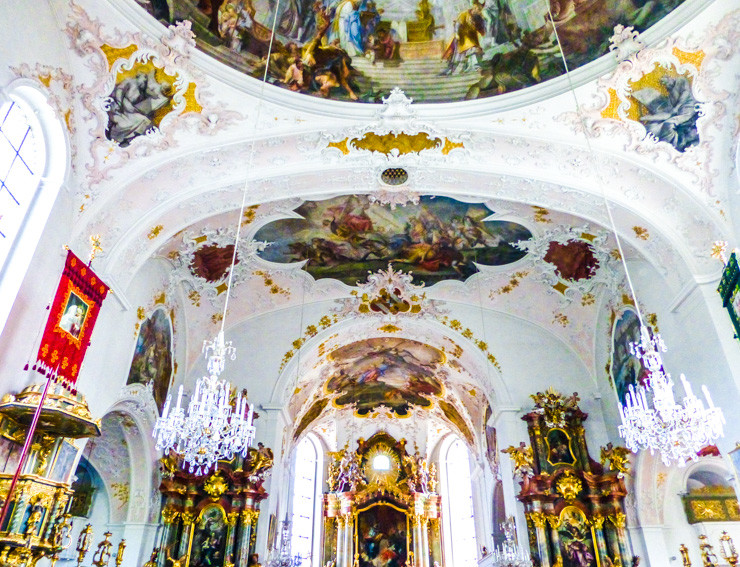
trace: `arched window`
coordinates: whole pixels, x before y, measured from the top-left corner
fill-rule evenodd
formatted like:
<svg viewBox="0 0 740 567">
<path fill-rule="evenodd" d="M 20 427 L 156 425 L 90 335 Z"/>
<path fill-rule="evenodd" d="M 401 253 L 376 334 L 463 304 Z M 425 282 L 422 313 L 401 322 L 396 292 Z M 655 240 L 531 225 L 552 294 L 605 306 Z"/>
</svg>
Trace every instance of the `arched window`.
<svg viewBox="0 0 740 567">
<path fill-rule="evenodd" d="M 41 92 L 24 84 L 0 90 L 0 332 L 3 327 L 27 270 L 62 183 L 67 159 L 66 144 L 61 124 Z"/>
<path fill-rule="evenodd" d="M 309 566 L 318 565 L 320 540 L 320 513 L 317 513 L 317 507 L 320 503 L 321 483 L 322 479 L 320 473 L 323 460 L 320 446 L 309 434 L 297 446 L 295 452 L 292 500 L 291 551 L 293 555 L 299 555 L 303 558 L 302 566 Z"/>
<path fill-rule="evenodd" d="M 447 557 L 451 557 L 453 561 L 447 562 L 458 567 L 471 567 L 478 564 L 475 522 L 469 450 L 463 441 L 458 438 L 453 438 L 446 450 L 441 453 L 444 477 L 443 503 L 445 516 L 444 524 L 446 533 L 445 546 Z"/>
</svg>

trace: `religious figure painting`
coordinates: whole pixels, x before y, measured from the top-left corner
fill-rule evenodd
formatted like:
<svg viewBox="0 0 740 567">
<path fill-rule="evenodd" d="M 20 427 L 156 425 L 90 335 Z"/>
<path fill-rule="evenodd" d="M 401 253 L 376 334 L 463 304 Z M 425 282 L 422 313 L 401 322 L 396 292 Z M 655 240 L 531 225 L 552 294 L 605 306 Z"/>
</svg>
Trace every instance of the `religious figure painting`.
<svg viewBox="0 0 740 567">
<path fill-rule="evenodd" d="M 408 416 L 412 406 L 430 409 L 433 405 L 433 399 L 441 397 L 444 393 L 444 387 L 440 378 L 441 367 L 447 358 L 442 351 L 414 340 L 391 338 L 375 338 L 348 344 L 333 351 L 328 357 L 331 363 L 327 369 L 328 378 L 325 383 L 325 393 L 335 396 L 332 401 L 336 407 L 353 406 L 357 415 L 366 416 L 380 406 L 384 406 L 399 417 Z"/>
<path fill-rule="evenodd" d="M 558 428 L 554 428 L 548 431 L 546 438 L 548 449 L 548 460 L 551 465 L 566 464 L 573 465 L 576 460 L 572 452 L 570 444 L 570 440 L 566 432 Z"/>
<path fill-rule="evenodd" d="M 70 291 L 67 301 L 62 311 L 62 315 L 57 326 L 77 340 L 78 339 L 89 309 L 88 303 L 72 291 Z"/>
<path fill-rule="evenodd" d="M 359 547 L 359 567 L 402 567 L 406 565 L 408 542 L 407 522 L 405 513 L 389 505 L 379 504 L 359 513 L 357 524 L 357 539 Z"/>
<path fill-rule="evenodd" d="M 563 567 L 597 567 L 596 555 L 592 533 L 584 512 L 573 506 L 568 506 L 560 512 L 560 524 L 557 528 L 563 562 Z"/>
<path fill-rule="evenodd" d="M 122 147 L 128 146 L 134 139 L 157 129 L 161 121 L 172 109 L 176 78 L 169 75 L 150 62 L 135 64 L 130 71 L 122 71 L 118 73 L 114 87 L 106 102 L 108 122 L 105 134 L 108 140 L 114 141 Z"/>
<path fill-rule="evenodd" d="M 226 543 L 226 520 L 224 510 L 218 505 L 211 505 L 204 508 L 201 512 L 193 534 L 192 549 L 189 563 L 190 567 L 220 567 L 224 565 L 224 554 Z"/>
<path fill-rule="evenodd" d="M 629 387 L 643 384 L 647 376 L 647 371 L 640 360 L 630 352 L 630 342 L 640 342 L 640 322 L 634 310 L 628 308 L 619 316 L 615 322 L 612 335 L 612 351 L 611 370 L 613 382 L 620 403 L 624 404 Z"/>
<path fill-rule="evenodd" d="M 268 246 L 258 253 L 263 259 L 278 263 L 305 262 L 304 267 L 315 279 L 334 278 L 352 286 L 366 278 L 368 271 L 376 272 L 392 263 L 396 270 L 412 272 L 415 280 L 430 284 L 445 280 L 464 280 L 478 271 L 476 264 L 496 266 L 512 263 L 526 255 L 512 244 L 532 237 L 530 230 L 514 222 L 485 220 L 494 213 L 484 205 L 467 203 L 446 197 L 421 197 L 419 204 L 394 208 L 372 203 L 366 195 L 350 195 L 319 201 L 306 201 L 294 211 L 302 218 L 291 218 L 274 221 L 260 228 L 254 236 L 255 240 L 269 242 Z"/>
<path fill-rule="evenodd" d="M 169 317 L 164 309 L 158 309 L 141 324 L 128 377 L 127 384 L 145 384 L 152 382 L 153 392 L 156 405 L 161 413 L 167 394 L 172 376 L 173 365 L 172 354 L 172 336 L 171 323 Z"/>
<path fill-rule="evenodd" d="M 700 142 L 697 126 L 697 121 L 701 114 L 701 107 L 692 92 L 693 76 L 688 73 L 679 74 L 675 68 L 656 65 L 654 70 L 631 84 L 631 93 L 630 98 L 633 103 L 629 113 L 630 117 L 638 121 L 645 127 L 647 136 L 657 141 L 669 143 L 679 152 L 683 152 Z"/>
<path fill-rule="evenodd" d="M 171 0 L 172 11 L 163 0 L 136 0 L 161 22 L 188 19 L 204 51 L 245 73 L 294 92 L 317 97 L 370 103 L 379 101 L 397 86 L 417 102 L 448 102 L 494 96 L 535 85 L 564 74 L 563 55 L 571 70 L 609 53 L 609 38 L 618 23 L 643 32 L 681 4 L 684 0 L 588 0 L 490 0 L 483 2 L 476 0 L 292 0 L 284 3 L 271 0 Z"/>
</svg>

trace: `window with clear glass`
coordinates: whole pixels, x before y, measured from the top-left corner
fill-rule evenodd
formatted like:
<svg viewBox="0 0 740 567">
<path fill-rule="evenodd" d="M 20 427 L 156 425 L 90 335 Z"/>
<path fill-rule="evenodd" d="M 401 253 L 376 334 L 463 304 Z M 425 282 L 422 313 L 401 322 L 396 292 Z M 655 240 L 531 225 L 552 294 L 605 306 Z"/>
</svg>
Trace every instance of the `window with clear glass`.
<svg viewBox="0 0 740 567">
<path fill-rule="evenodd" d="M 39 170 L 42 165 L 34 133 L 26 113 L 17 102 L 11 102 L 0 109 L 0 267 L 4 265 L 14 241 L 20 230 L 27 213 L 32 203 L 38 183 Z"/>
<path fill-rule="evenodd" d="M 300 555 L 302 559 L 302 567 L 312 566 L 316 512 L 317 495 L 318 485 L 319 455 L 316 446 L 310 438 L 306 437 L 298 445 L 296 449 L 292 499 L 291 552 L 293 556 Z"/>
<path fill-rule="evenodd" d="M 478 564 L 471 474 L 468 448 L 459 438 L 450 444 L 445 456 L 445 466 L 446 488 L 445 501 L 448 518 L 446 525 L 449 534 L 447 539 L 452 556 L 451 564 L 460 567 L 474 566 Z"/>
</svg>

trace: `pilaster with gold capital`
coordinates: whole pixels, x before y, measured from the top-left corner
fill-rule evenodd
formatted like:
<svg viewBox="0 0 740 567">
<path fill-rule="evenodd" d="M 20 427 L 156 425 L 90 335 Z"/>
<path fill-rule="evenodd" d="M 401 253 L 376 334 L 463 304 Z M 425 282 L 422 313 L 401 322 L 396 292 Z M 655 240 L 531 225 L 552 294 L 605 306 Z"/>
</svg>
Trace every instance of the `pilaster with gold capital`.
<svg viewBox="0 0 740 567">
<path fill-rule="evenodd" d="M 541 567 L 551 567 L 548 540 L 546 532 L 547 519 L 547 515 L 541 511 L 536 510 L 530 512 L 525 515 L 534 528 L 537 550 L 540 560 Z"/>
</svg>

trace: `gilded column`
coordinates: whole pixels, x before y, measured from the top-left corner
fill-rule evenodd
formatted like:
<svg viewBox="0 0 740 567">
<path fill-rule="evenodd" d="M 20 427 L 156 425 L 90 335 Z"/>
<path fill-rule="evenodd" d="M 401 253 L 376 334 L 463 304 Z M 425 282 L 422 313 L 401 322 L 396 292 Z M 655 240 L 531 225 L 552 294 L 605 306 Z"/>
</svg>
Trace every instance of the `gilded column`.
<svg viewBox="0 0 740 567">
<path fill-rule="evenodd" d="M 178 552 L 178 558 L 179 558 L 187 554 L 195 517 L 194 513 L 191 511 L 183 511 L 181 514 L 183 525 L 183 529 Z"/>
<path fill-rule="evenodd" d="M 550 528 L 551 546 L 553 557 L 552 566 L 559 566 L 563 564 L 561 549 L 560 545 L 558 528 L 560 527 L 560 518 L 552 514 L 547 514 L 546 518 Z"/>
<path fill-rule="evenodd" d="M 12 532 L 21 533 L 22 525 L 29 499 L 28 488 L 24 486 L 17 488 L 15 498 L 16 504 L 12 514 L 8 529 L 8 532 Z"/>
<path fill-rule="evenodd" d="M 163 567 L 166 563 L 166 551 L 172 530 L 173 525 L 180 514 L 174 507 L 166 506 L 161 510 L 161 515 L 163 522 L 163 529 L 161 537 L 160 552 L 157 558 L 157 564 Z"/>
<path fill-rule="evenodd" d="M 429 529 L 428 525 L 429 523 L 429 519 L 423 516 L 422 520 L 422 548 L 423 546 L 422 565 L 424 567 L 430 567 L 429 564 L 430 549 L 429 544 Z"/>
<path fill-rule="evenodd" d="M 603 529 L 605 518 L 602 514 L 595 514 L 592 519 L 596 539 L 595 543 L 600 560 L 599 565 L 607 565 L 606 557 L 608 557 L 605 538 Z"/>
<path fill-rule="evenodd" d="M 537 511 L 529 512 L 529 517 L 534 525 L 538 551 L 540 558 L 540 563 L 541 567 L 551 567 L 550 556 L 548 547 L 547 536 L 545 530 L 546 522 L 547 524 L 546 516 L 543 512 Z"/>
<path fill-rule="evenodd" d="M 239 513 L 234 511 L 229 513 L 227 516 L 227 524 L 228 526 L 226 540 L 226 551 L 224 560 L 234 564 L 237 554 L 237 550 L 235 547 L 236 525 L 239 517 Z"/>
<path fill-rule="evenodd" d="M 253 522 L 258 513 L 252 509 L 246 509 L 241 512 L 241 523 L 239 532 L 237 560 L 235 563 L 241 566 L 246 566 L 248 563 Z"/>
<path fill-rule="evenodd" d="M 632 554 L 628 537 L 626 530 L 626 515 L 622 512 L 618 512 L 608 518 L 615 525 L 615 533 L 621 561 L 622 565 L 629 565 L 632 559 Z"/>
</svg>

